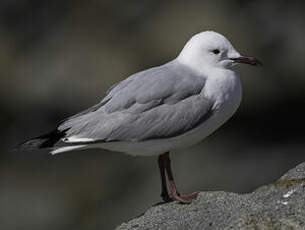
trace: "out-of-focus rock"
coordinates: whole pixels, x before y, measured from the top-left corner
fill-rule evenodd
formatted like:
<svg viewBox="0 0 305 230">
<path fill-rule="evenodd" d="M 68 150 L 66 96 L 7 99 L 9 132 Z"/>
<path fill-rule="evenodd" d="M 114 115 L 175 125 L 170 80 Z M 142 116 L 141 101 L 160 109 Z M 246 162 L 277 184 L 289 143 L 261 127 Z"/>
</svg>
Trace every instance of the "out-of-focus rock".
<svg viewBox="0 0 305 230">
<path fill-rule="evenodd" d="M 200 192 L 197 198 L 189 205 L 184 205 L 174 202 L 158 205 L 149 209 L 142 215 L 138 217 L 120 225 L 116 230 L 157 229 L 167 230 L 189 229 L 193 230 L 212 229 L 256 229 L 260 230 L 271 229 L 291 230 L 292 229 L 305 229 L 305 162 L 295 168 L 289 171 L 278 180 L 273 183 L 261 187 L 249 194 L 239 194 L 220 191 Z"/>
</svg>

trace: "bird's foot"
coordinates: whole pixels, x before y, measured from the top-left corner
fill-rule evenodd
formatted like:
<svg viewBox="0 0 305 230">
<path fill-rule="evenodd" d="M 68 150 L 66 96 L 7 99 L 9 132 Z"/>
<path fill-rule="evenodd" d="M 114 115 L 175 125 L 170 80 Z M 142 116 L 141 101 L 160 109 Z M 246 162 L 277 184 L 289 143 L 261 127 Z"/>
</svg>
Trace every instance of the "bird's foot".
<svg viewBox="0 0 305 230">
<path fill-rule="evenodd" d="M 196 199 L 199 193 L 200 192 L 192 192 L 192 193 L 179 195 L 182 197 L 186 199 L 190 199 L 191 200 Z"/>
<path fill-rule="evenodd" d="M 199 193 L 200 192 L 192 192 L 194 193 L 187 194 L 183 194 L 175 193 L 171 194 L 173 200 L 176 200 L 184 204 L 190 204 L 194 198 L 195 199 L 196 199 Z"/>
</svg>

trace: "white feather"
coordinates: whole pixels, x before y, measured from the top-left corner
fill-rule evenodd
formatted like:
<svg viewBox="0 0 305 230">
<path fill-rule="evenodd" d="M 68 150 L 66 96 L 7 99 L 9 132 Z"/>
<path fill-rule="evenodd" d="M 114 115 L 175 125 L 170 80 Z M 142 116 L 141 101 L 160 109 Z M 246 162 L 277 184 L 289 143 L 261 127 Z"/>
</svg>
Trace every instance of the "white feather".
<svg viewBox="0 0 305 230">
<path fill-rule="evenodd" d="M 57 148 L 50 152 L 53 155 L 64 152 L 75 150 L 80 149 L 78 150 L 86 148 L 87 145 L 77 145 L 75 146 L 71 146 L 61 147 Z"/>
<path fill-rule="evenodd" d="M 67 138 L 65 138 L 62 140 L 66 143 L 78 143 L 87 142 L 91 142 L 95 140 L 91 138 L 79 137 L 75 136 L 71 136 Z"/>
</svg>

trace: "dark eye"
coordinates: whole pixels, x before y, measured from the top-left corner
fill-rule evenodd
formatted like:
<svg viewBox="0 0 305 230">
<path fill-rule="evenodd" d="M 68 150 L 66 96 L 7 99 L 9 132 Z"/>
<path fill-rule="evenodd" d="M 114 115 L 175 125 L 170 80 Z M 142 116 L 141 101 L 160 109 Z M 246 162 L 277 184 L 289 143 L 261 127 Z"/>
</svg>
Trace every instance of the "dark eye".
<svg viewBox="0 0 305 230">
<path fill-rule="evenodd" d="M 212 52 L 216 55 L 220 53 L 220 50 L 218 49 L 214 49 Z"/>
</svg>

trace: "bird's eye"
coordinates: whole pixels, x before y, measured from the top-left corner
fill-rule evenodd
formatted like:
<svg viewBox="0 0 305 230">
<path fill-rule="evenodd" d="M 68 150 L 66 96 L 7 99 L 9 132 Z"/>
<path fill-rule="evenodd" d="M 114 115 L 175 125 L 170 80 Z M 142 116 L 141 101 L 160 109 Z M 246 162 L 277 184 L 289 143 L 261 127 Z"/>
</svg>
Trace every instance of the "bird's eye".
<svg viewBox="0 0 305 230">
<path fill-rule="evenodd" d="M 220 53 L 220 50 L 219 49 L 215 49 L 211 51 L 216 55 Z"/>
</svg>

